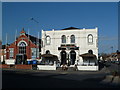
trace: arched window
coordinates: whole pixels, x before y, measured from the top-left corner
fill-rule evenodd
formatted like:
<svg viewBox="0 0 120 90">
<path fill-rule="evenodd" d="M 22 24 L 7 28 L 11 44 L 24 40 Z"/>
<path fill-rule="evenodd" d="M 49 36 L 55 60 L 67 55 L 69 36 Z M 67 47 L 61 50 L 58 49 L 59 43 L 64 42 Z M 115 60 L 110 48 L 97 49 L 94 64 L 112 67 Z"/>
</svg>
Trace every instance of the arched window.
<svg viewBox="0 0 120 90">
<path fill-rule="evenodd" d="M 19 45 L 19 46 L 24 47 L 27 45 L 23 42 L 22 41 Z"/>
<path fill-rule="evenodd" d="M 75 43 L 75 36 L 73 35 L 71 35 L 70 40 L 71 38 L 71 43 Z"/>
<path fill-rule="evenodd" d="M 26 54 L 26 46 L 25 42 L 21 42 L 20 44 L 19 42 L 19 53 L 22 54 Z"/>
<path fill-rule="evenodd" d="M 48 50 L 47 49 L 46 54 L 50 54 L 50 51 Z"/>
<path fill-rule="evenodd" d="M 49 44 L 50 46 L 51 40 L 50 36 L 46 36 L 46 43 L 48 46 Z"/>
<path fill-rule="evenodd" d="M 92 50 L 88 50 L 88 53 L 93 54 L 93 51 Z"/>
<path fill-rule="evenodd" d="M 66 36 L 64 34 L 61 39 L 62 39 L 62 43 L 66 43 Z"/>
<path fill-rule="evenodd" d="M 88 36 L 88 43 L 92 43 L 91 44 L 93 43 L 93 36 L 94 35 L 90 34 Z"/>
</svg>

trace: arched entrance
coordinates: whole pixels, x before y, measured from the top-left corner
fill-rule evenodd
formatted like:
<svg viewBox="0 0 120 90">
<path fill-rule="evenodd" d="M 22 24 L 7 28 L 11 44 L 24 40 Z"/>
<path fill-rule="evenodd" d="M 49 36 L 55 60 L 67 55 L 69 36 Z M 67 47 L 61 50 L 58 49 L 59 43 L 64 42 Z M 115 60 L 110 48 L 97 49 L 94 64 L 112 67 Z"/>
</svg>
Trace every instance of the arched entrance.
<svg viewBox="0 0 120 90">
<path fill-rule="evenodd" d="M 75 63 L 76 57 L 76 53 L 73 49 L 71 52 L 70 50 L 70 59 L 71 65 L 74 65 Z"/>
<path fill-rule="evenodd" d="M 16 64 L 26 64 L 27 62 L 27 55 L 25 54 L 17 54 L 16 57 Z"/>
<path fill-rule="evenodd" d="M 61 51 L 60 55 L 61 53 L 61 65 L 66 64 L 66 58 L 67 54 L 66 56 L 66 51 L 62 50 L 64 51 Z"/>
</svg>

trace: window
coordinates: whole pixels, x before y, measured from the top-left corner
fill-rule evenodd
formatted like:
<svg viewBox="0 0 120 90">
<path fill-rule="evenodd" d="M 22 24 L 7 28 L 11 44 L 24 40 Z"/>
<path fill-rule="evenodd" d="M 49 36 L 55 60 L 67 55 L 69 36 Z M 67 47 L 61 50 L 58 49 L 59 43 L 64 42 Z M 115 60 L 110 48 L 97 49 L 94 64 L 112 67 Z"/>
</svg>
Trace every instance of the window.
<svg viewBox="0 0 120 90">
<path fill-rule="evenodd" d="M 61 39 L 62 39 L 62 43 L 66 43 L 66 36 L 64 34 Z"/>
<path fill-rule="evenodd" d="M 47 49 L 46 54 L 50 54 L 50 51 L 48 50 Z"/>
<path fill-rule="evenodd" d="M 26 54 L 26 46 L 25 42 L 21 42 L 19 45 L 19 53 L 22 54 Z"/>
<path fill-rule="evenodd" d="M 75 36 L 73 35 L 71 35 L 70 40 L 71 38 L 71 43 L 75 43 Z"/>
<path fill-rule="evenodd" d="M 93 54 L 93 51 L 92 50 L 88 50 L 88 53 Z"/>
<path fill-rule="evenodd" d="M 93 36 L 94 35 L 90 34 L 88 36 L 88 43 L 93 44 Z"/>
<path fill-rule="evenodd" d="M 46 43 L 48 46 L 49 44 L 50 46 L 51 40 L 50 36 L 46 36 Z"/>
<path fill-rule="evenodd" d="M 31 48 L 32 54 L 32 59 L 35 59 L 36 57 L 36 48 Z"/>
<path fill-rule="evenodd" d="M 10 58 L 13 58 L 13 54 L 14 48 L 9 48 L 10 52 Z"/>
</svg>

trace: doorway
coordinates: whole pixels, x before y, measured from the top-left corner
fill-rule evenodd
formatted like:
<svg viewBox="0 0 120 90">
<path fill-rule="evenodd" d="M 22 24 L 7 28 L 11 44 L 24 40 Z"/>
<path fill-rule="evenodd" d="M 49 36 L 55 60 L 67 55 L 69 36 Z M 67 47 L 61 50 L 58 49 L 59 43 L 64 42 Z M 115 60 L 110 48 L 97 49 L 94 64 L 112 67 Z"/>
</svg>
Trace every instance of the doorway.
<svg viewBox="0 0 120 90">
<path fill-rule="evenodd" d="M 27 55 L 25 54 L 20 54 L 16 55 L 16 64 L 27 64 Z"/>
<path fill-rule="evenodd" d="M 66 62 L 66 58 L 67 54 L 66 56 L 66 51 L 62 50 L 60 54 L 61 54 L 61 65 L 66 64 L 68 64 Z"/>
<path fill-rule="evenodd" d="M 76 57 L 76 53 L 73 49 L 71 52 L 70 50 L 70 59 L 71 65 L 74 65 L 75 63 Z"/>
</svg>

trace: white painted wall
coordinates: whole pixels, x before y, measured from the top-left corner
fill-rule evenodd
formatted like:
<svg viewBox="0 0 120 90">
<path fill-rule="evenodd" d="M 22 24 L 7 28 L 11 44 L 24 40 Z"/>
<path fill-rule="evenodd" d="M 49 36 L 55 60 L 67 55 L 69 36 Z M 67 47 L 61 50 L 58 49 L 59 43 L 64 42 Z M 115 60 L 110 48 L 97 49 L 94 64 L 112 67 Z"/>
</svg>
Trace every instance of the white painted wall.
<svg viewBox="0 0 120 90">
<path fill-rule="evenodd" d="M 4 59 L 4 58 L 3 54 L 0 58 L 2 59 L 0 59 L 2 63 Z"/>
<path fill-rule="evenodd" d="M 47 65 L 37 65 L 38 70 L 56 70 L 56 66 L 54 64 L 53 66 Z"/>
<path fill-rule="evenodd" d="M 78 55 L 82 54 L 87 53 L 89 49 L 93 50 L 93 54 L 95 54 L 98 58 L 98 49 L 97 45 L 98 35 L 98 28 L 91 29 L 87 29 L 84 28 L 82 29 L 65 30 L 60 30 L 44 31 L 42 29 L 42 33 L 41 37 L 42 35 L 43 47 L 41 49 L 41 54 L 45 54 L 46 50 L 49 50 L 51 54 L 57 55 L 60 60 L 60 50 L 58 50 L 58 47 L 60 47 L 62 43 L 61 42 L 61 37 L 62 35 L 66 35 L 67 39 L 66 42 L 67 40 L 67 44 L 70 44 L 70 37 L 71 35 L 75 35 L 76 38 L 75 41 L 76 46 L 79 47 L 79 50 L 75 50 L 76 52 L 76 60 L 79 60 L 80 63 L 84 62 L 83 61 L 81 57 Z M 87 40 L 88 40 L 87 38 L 89 34 L 92 34 L 93 36 L 93 44 L 91 45 L 89 45 Z M 51 38 L 51 43 L 50 45 L 46 45 L 45 40 L 45 38 L 48 34 Z M 66 50 L 67 53 L 71 52 L 69 51 L 71 50 Z"/>
<path fill-rule="evenodd" d="M 77 66 L 78 70 L 91 71 L 98 71 L 98 66 Z"/>
<path fill-rule="evenodd" d="M 5 64 L 12 65 L 16 64 L 15 63 L 15 59 L 7 59 L 6 61 L 5 59 Z"/>
</svg>

